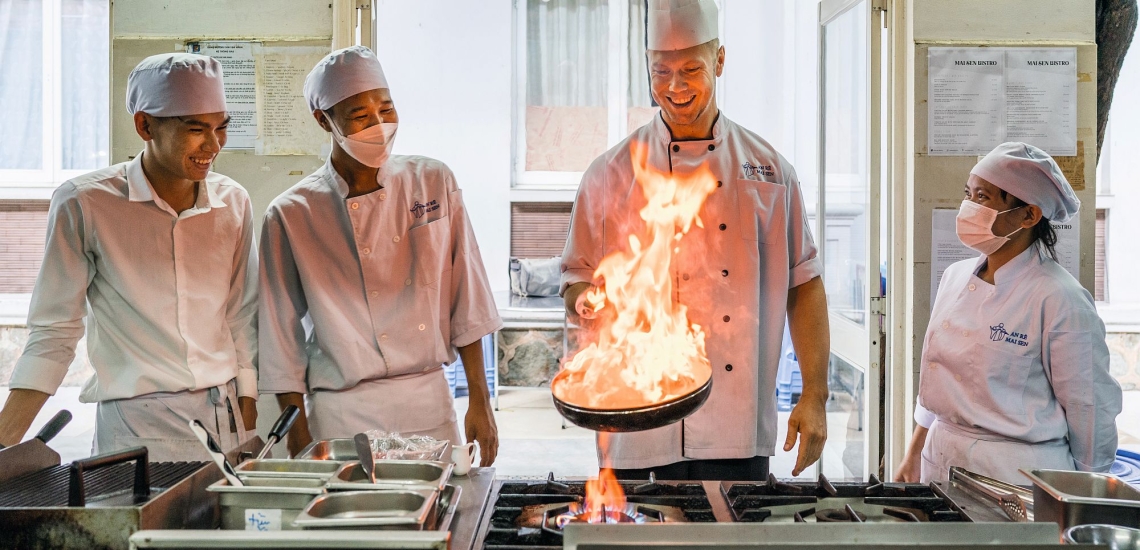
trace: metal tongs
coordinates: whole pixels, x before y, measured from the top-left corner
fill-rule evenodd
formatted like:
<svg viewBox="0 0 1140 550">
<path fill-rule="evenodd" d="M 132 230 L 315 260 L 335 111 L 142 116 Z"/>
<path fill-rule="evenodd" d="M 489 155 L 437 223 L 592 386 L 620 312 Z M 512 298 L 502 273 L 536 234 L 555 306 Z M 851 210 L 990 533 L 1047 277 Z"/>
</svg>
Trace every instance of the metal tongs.
<svg viewBox="0 0 1140 550">
<path fill-rule="evenodd" d="M 1031 492 L 1023 488 L 954 466 L 950 470 L 949 475 L 950 481 L 964 487 L 969 491 L 999 506 L 1012 521 L 1019 522 L 1033 521 L 1033 500 Z"/>
</svg>

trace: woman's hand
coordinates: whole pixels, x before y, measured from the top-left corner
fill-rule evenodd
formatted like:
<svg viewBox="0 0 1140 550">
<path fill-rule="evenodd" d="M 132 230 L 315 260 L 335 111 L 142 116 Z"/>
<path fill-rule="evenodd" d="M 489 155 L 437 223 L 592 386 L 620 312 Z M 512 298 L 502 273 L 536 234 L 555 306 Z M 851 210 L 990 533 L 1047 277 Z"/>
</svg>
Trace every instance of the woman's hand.
<svg viewBox="0 0 1140 550">
<path fill-rule="evenodd" d="M 925 445 L 928 429 L 918 424 L 914 430 L 911 441 L 901 463 L 894 474 L 894 481 L 913 483 L 921 481 L 921 456 Z"/>
</svg>

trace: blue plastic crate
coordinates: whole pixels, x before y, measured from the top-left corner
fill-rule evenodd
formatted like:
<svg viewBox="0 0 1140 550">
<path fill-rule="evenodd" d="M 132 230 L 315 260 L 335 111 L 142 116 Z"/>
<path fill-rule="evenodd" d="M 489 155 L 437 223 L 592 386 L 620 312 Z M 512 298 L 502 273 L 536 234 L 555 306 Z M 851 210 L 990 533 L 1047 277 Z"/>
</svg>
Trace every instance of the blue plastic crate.
<svg viewBox="0 0 1140 550">
<path fill-rule="evenodd" d="M 798 399 L 792 399 L 802 393 L 802 378 L 797 357 L 791 342 L 790 334 L 785 324 L 780 360 L 778 366 L 776 390 L 777 409 L 784 412 L 789 411 Z"/>
<path fill-rule="evenodd" d="M 468 395 L 468 385 L 462 359 L 457 359 L 454 363 L 444 366 L 444 371 L 453 397 L 459 397 Z M 494 333 L 483 337 L 482 342 L 484 358 L 485 374 L 491 399 L 496 396 L 497 389 L 495 385 L 495 374 L 497 366 L 497 358 L 494 351 Z"/>
</svg>

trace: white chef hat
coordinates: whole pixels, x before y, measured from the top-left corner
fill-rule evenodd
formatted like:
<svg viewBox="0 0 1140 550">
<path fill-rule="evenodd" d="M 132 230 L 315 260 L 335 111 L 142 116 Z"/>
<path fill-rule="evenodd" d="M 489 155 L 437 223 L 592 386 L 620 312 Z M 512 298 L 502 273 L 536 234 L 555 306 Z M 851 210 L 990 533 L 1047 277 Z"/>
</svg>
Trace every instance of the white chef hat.
<svg viewBox="0 0 1140 550">
<path fill-rule="evenodd" d="M 227 111 L 223 82 L 223 72 L 220 63 L 211 57 L 187 53 L 168 53 L 147 57 L 132 70 L 127 79 L 126 107 L 129 113 L 143 112 L 158 117 L 186 116 Z"/>
<path fill-rule="evenodd" d="M 373 52 L 364 46 L 352 46 L 331 53 L 320 61 L 307 76 L 303 87 L 304 95 L 311 111 L 327 109 L 347 98 L 362 92 L 389 87 L 382 66 Z"/>
<path fill-rule="evenodd" d="M 718 38 L 718 9 L 714 0 L 649 0 L 648 10 L 647 49 L 651 50 L 666 51 L 682 50 L 702 44 Z"/>
<path fill-rule="evenodd" d="M 1029 144 L 1018 142 L 1007 142 L 998 146 L 988 154 L 971 170 L 971 174 L 982 178 L 1027 203 L 1040 207 L 1044 217 L 1054 222 L 1066 222 L 1079 211 L 1080 201 L 1055 160 L 1041 149 Z"/>
</svg>

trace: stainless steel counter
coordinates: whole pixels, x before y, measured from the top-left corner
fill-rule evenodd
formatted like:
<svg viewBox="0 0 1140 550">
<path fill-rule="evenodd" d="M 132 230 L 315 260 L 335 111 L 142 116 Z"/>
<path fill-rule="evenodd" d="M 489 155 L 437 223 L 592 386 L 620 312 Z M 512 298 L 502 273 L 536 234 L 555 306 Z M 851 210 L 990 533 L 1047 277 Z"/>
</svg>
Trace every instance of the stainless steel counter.
<svg viewBox="0 0 1140 550">
<path fill-rule="evenodd" d="M 471 550 L 475 542 L 476 536 L 483 519 L 483 515 L 490 497 L 495 474 L 494 468 L 472 468 L 467 476 L 453 476 L 450 482 L 462 488 L 462 493 L 457 511 L 451 526 L 451 550 Z"/>
</svg>

